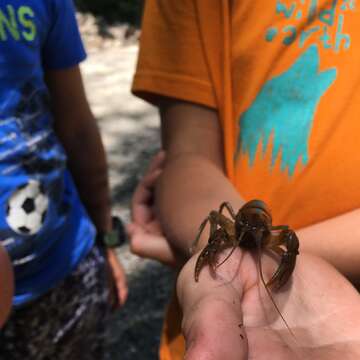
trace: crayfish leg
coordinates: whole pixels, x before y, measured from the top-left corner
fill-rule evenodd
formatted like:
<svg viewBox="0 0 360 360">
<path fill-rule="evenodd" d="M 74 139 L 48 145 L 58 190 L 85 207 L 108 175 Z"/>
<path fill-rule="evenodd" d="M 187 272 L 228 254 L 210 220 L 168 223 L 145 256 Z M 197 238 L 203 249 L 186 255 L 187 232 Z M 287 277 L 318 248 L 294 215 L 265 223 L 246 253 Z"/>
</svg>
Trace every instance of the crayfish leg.
<svg viewBox="0 0 360 360">
<path fill-rule="evenodd" d="M 217 266 L 218 258 L 221 252 L 227 248 L 231 247 L 235 244 L 228 235 L 224 229 L 219 228 L 213 232 L 210 236 L 208 243 L 205 247 L 201 252 L 197 259 L 195 266 L 195 270 L 194 275 L 195 281 L 198 282 L 200 273 L 202 269 L 205 265 L 209 265 L 210 271 L 212 276 L 215 276 Z"/>
<path fill-rule="evenodd" d="M 207 216 L 201 224 L 198 231 L 197 235 L 194 241 L 191 246 L 190 251 L 191 255 L 194 251 L 194 250 L 198 243 L 201 235 L 205 227 L 210 220 L 210 216 Z M 216 229 L 216 225 L 215 223 L 215 227 Z M 210 229 L 210 233 L 211 235 L 211 231 Z"/>
<path fill-rule="evenodd" d="M 237 219 L 236 218 L 236 214 L 231 205 L 229 202 L 224 202 L 220 205 L 219 210 L 220 215 L 225 207 L 228 211 L 233 220 Z"/>
<path fill-rule="evenodd" d="M 214 233 L 217 231 L 218 227 L 226 230 L 229 234 L 233 234 L 235 230 L 234 229 L 234 223 L 218 211 L 213 210 L 209 214 L 200 225 L 197 235 L 194 241 L 191 246 L 190 251 L 191 255 L 193 253 L 200 239 L 200 237 L 206 226 L 209 221 L 210 224 L 210 229 L 209 242 L 212 238 Z M 231 206 L 224 202 L 223 206 Z"/>
</svg>

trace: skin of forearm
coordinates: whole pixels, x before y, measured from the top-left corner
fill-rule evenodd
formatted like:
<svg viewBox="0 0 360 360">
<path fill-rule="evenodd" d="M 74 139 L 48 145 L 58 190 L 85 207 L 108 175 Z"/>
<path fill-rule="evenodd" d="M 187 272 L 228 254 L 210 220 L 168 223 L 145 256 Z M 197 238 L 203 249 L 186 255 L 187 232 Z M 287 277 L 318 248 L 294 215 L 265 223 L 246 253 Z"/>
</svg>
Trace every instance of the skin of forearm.
<svg viewBox="0 0 360 360">
<path fill-rule="evenodd" d="M 65 149 L 68 159 L 68 165 L 78 189 L 79 194 L 91 218 L 98 230 L 103 231 L 111 229 L 110 202 L 106 157 L 97 124 L 87 101 L 80 70 L 78 66 L 69 69 L 49 71 L 45 74 L 46 81 L 49 88 L 52 101 L 52 109 L 55 120 L 55 131 Z"/>
<path fill-rule="evenodd" d="M 157 202 L 157 211 L 165 233 L 174 247 L 178 249 L 185 254 L 189 255 L 189 250 L 197 234 L 199 226 L 211 210 L 217 210 L 220 204 L 228 200 L 235 210 L 239 209 L 244 203 L 236 189 L 232 186 L 222 171 L 207 159 L 195 154 L 184 154 L 177 156 L 168 162 L 158 183 L 156 196 Z M 328 261 L 353 282 L 360 284 L 360 226 L 360 209 L 350 212 L 301 229 L 296 231 L 300 241 L 300 251 L 311 253 Z M 199 250 L 205 245 L 208 238 L 208 227 L 206 227 L 197 247 Z"/>
<path fill-rule="evenodd" d="M 244 203 L 236 189 L 232 186 L 222 171 L 207 159 L 195 154 L 184 154 L 176 157 L 168 162 L 158 183 L 156 196 L 157 202 L 157 211 L 165 233 L 174 247 L 189 255 L 189 250 L 197 234 L 199 226 L 211 210 L 217 210 L 222 201 L 229 201 L 235 210 L 239 209 Z M 300 239 L 300 251 L 314 254 L 328 261 L 353 282 L 360 285 L 360 226 L 360 210 L 353 211 L 295 231 Z M 208 227 L 206 227 L 197 247 L 199 250 L 205 245 L 208 238 Z"/>
<path fill-rule="evenodd" d="M 10 312 L 12 304 L 12 300 L 14 292 L 14 278 L 12 266 L 9 258 L 4 248 L 0 244 L 0 328 L 3 326 Z"/>
<path fill-rule="evenodd" d="M 162 134 L 163 146 L 167 154 L 167 161 L 162 175 L 157 185 L 156 208 L 165 233 L 172 245 L 188 255 L 190 247 L 195 239 L 199 226 L 212 209 L 218 209 L 220 204 L 225 201 L 229 201 L 236 212 L 244 203 L 237 191 L 226 177 L 223 168 L 221 131 L 216 111 L 193 104 L 176 101 L 165 101 L 160 108 L 162 123 Z M 351 279 L 359 278 L 360 274 L 359 270 L 360 246 L 357 245 L 360 238 L 360 231 L 358 227 L 360 216 L 359 210 L 301 229 L 297 230 L 300 241 L 300 251 L 309 252 L 321 257 L 333 264 L 339 270 Z M 208 226 L 204 232 L 198 247 L 204 246 L 208 238 Z"/>
<path fill-rule="evenodd" d="M 194 104 L 173 100 L 164 100 L 160 106 L 162 143 L 166 154 L 166 160 L 162 174 L 157 183 L 155 201 L 155 207 L 164 231 L 171 245 L 181 253 L 185 258 L 189 257 L 189 250 L 195 240 L 200 224 L 208 215 L 211 210 L 217 210 L 222 202 L 229 201 L 236 208 L 243 205 L 239 195 L 226 176 L 224 170 L 222 131 L 216 110 Z M 208 225 L 196 249 L 203 247 L 208 238 Z"/>
<path fill-rule="evenodd" d="M 106 157 L 104 149 L 99 132 L 94 120 L 88 122 L 89 125 L 79 131 L 74 137 L 78 140 L 63 142 L 65 148 L 68 155 L 68 166 L 71 172 L 77 187 L 81 199 L 97 229 L 103 231 L 111 229 L 110 200 L 109 188 Z"/>
<path fill-rule="evenodd" d="M 352 281 L 358 285 L 360 284 L 360 229 L 359 225 L 360 221 L 360 208 L 352 211 L 307 227 L 300 229 L 296 231 L 300 241 L 300 251 L 312 253 L 323 258 L 332 264 L 342 273 Z"/>
<path fill-rule="evenodd" d="M 225 201 L 229 201 L 237 210 L 243 203 L 243 201 L 236 190 L 226 177 L 222 170 L 206 158 L 198 154 L 186 153 L 177 155 L 173 158 L 168 159 L 162 174 L 158 182 L 156 190 L 156 207 L 163 230 L 171 243 L 176 249 L 180 250 L 182 254 L 188 257 L 190 254 L 189 249 L 193 244 L 198 232 L 199 226 L 211 210 L 218 210 L 220 204 Z M 195 250 L 203 248 L 208 239 L 209 229 L 207 225 Z"/>
</svg>

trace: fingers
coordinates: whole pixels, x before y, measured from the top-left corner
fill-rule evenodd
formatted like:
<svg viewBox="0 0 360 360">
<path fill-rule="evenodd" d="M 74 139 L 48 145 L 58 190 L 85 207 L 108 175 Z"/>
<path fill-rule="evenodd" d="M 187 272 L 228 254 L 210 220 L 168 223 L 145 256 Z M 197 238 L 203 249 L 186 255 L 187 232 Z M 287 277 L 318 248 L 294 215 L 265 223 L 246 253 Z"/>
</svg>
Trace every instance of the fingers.
<svg viewBox="0 0 360 360">
<path fill-rule="evenodd" d="M 128 288 L 125 270 L 123 268 L 121 271 L 117 270 L 114 274 L 115 281 L 117 286 L 117 294 L 119 301 L 119 302 L 122 307 L 125 303 L 127 299 L 128 295 Z M 121 268 L 123 267 L 120 264 Z"/>
<path fill-rule="evenodd" d="M 150 205 L 139 203 L 137 203 L 132 205 L 132 218 L 133 222 L 137 224 L 145 227 L 147 223 L 148 223 L 152 220 L 153 216 L 153 212 L 152 207 L 148 206 Z"/>
<path fill-rule="evenodd" d="M 161 172 L 163 167 L 163 165 L 165 158 L 165 153 L 164 151 L 160 151 L 154 156 L 150 162 L 149 166 L 142 179 L 141 178 L 141 183 L 144 189 L 147 190 L 151 190 L 153 187 L 157 178 Z M 142 198 L 142 196 L 147 197 L 147 193 L 140 192 L 139 196 L 138 194 L 140 201 Z"/>
<path fill-rule="evenodd" d="M 165 154 L 162 150 L 153 158 L 146 173 L 140 181 L 136 188 L 132 198 L 131 206 L 132 210 L 132 215 L 133 221 L 139 224 L 144 225 L 153 218 L 153 211 L 151 207 L 152 198 L 154 189 L 153 189 L 157 179 L 162 171 L 162 166 L 165 158 Z"/>
<path fill-rule="evenodd" d="M 121 306 L 125 304 L 128 294 L 128 289 L 125 271 L 119 260 L 116 255 L 115 250 L 111 249 L 107 249 L 108 260 L 110 265 L 113 278 L 116 288 L 116 293 L 119 304 Z"/>
<path fill-rule="evenodd" d="M 165 158 L 165 151 L 161 150 L 152 158 L 152 159 L 148 168 L 148 173 L 151 172 L 156 169 L 162 168 Z"/>
<path fill-rule="evenodd" d="M 153 233 L 149 233 L 144 230 L 144 228 L 134 223 L 132 223 L 127 226 L 127 230 L 129 234 L 131 251 L 135 254 L 142 257 L 149 258 L 159 261 L 167 265 L 172 266 L 176 266 L 176 260 L 175 255 L 172 249 L 166 239 L 161 235 L 157 235 Z"/>
<path fill-rule="evenodd" d="M 160 169 L 155 169 L 150 173 L 146 173 L 143 177 L 135 190 L 133 197 L 133 202 L 138 203 L 143 203 L 148 202 L 150 198 L 151 200 L 152 190 L 153 188 L 157 179 L 161 173 L 163 171 Z"/>
<path fill-rule="evenodd" d="M 247 359 L 248 351 L 248 347 L 246 335 L 242 322 L 242 312 L 240 302 L 242 295 L 242 290 L 234 288 L 231 284 L 222 282 L 220 278 L 216 279 L 212 278 L 208 272 L 201 278 L 199 282 L 195 283 L 193 271 L 194 269 L 194 259 L 192 259 L 184 267 L 178 279 L 177 288 L 179 300 L 183 313 L 183 333 L 186 343 L 186 360 L 238 360 Z"/>
</svg>

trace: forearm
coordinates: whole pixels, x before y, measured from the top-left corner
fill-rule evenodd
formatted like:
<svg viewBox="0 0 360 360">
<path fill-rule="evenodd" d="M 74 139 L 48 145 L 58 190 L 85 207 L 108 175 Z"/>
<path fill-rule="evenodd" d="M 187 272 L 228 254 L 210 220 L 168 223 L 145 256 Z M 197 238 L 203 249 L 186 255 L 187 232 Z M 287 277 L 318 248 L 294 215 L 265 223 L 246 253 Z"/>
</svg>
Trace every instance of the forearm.
<svg viewBox="0 0 360 360">
<path fill-rule="evenodd" d="M 11 264 L 8 255 L 4 249 L 0 244 L 0 328 L 3 326 L 9 314 L 11 309 L 12 301 L 14 290 L 14 285 L 13 272 Z"/>
<path fill-rule="evenodd" d="M 97 125 L 86 98 L 79 66 L 68 69 L 49 71 L 45 75 L 52 99 L 52 104 L 55 121 L 55 130 L 66 151 L 68 158 L 68 165 L 77 186 L 78 191 L 83 202 L 90 216 L 98 229 L 103 231 L 111 228 L 110 209 L 110 201 L 105 152 L 103 146 Z"/>
<path fill-rule="evenodd" d="M 199 226 L 208 214 L 210 210 L 217 209 L 223 201 L 229 201 L 236 210 L 244 203 L 239 194 L 220 169 L 206 159 L 196 155 L 187 154 L 178 156 L 175 160 L 168 162 L 158 183 L 157 190 L 157 211 L 165 233 L 174 247 L 187 254 L 197 234 Z M 351 280 L 360 284 L 360 229 L 358 225 L 360 221 L 360 209 L 348 213 L 296 231 L 300 241 L 300 251 L 308 252 L 323 258 L 328 261 Z M 206 228 L 200 242 L 199 247 L 203 246 L 208 234 L 208 228 Z"/>
<path fill-rule="evenodd" d="M 238 193 L 226 176 L 224 170 L 222 131 L 216 110 L 189 103 L 174 101 L 161 103 L 162 137 L 163 146 L 166 152 L 166 160 L 163 172 L 157 184 L 155 201 L 159 219 L 170 244 L 182 253 L 185 257 L 189 257 L 189 249 L 195 240 L 200 224 L 207 216 L 211 210 L 217 210 L 222 202 L 229 201 L 236 210 L 243 204 Z M 201 248 L 208 239 L 208 228 L 207 226 L 197 248 Z"/>
<path fill-rule="evenodd" d="M 103 231 L 111 229 L 110 200 L 109 188 L 106 157 L 100 134 L 94 120 L 89 118 L 88 125 L 74 134 L 77 139 L 81 139 L 81 141 L 68 141 L 64 145 L 68 155 L 68 165 L 78 189 L 79 195 L 97 229 Z"/>
<path fill-rule="evenodd" d="M 220 168 L 219 168 L 206 158 L 195 154 L 184 154 L 168 160 L 157 186 L 156 203 L 159 218 L 165 233 L 172 245 L 179 250 L 186 256 L 189 256 L 189 249 L 193 243 L 198 232 L 200 224 L 204 220 L 211 210 L 217 210 L 222 202 L 229 201 L 236 210 L 244 203 L 238 193 Z M 200 240 L 198 248 L 203 247 L 208 238 L 208 227 L 206 227 Z"/>
<path fill-rule="evenodd" d="M 297 232 L 300 242 L 300 251 L 310 252 L 323 258 L 333 264 L 337 269 L 351 280 L 360 284 L 360 230 L 359 226 L 360 220 L 360 210 L 354 210 L 354 211 L 335 217 L 305 228 L 299 229 Z"/>
</svg>

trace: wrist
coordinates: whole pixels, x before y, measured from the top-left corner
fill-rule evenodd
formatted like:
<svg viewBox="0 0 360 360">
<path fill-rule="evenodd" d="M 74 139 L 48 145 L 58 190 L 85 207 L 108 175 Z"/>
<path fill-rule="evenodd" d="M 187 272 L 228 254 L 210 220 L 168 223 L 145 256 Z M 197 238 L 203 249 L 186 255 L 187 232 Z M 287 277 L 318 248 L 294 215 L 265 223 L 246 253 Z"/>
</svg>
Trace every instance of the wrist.
<svg viewBox="0 0 360 360">
<path fill-rule="evenodd" d="M 96 237 L 96 242 L 99 246 L 107 248 L 115 248 L 120 246 L 124 244 L 126 240 L 126 234 L 124 226 L 122 220 L 117 216 L 112 216 L 110 219 L 110 224 L 106 230 L 98 230 Z"/>
</svg>

